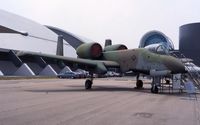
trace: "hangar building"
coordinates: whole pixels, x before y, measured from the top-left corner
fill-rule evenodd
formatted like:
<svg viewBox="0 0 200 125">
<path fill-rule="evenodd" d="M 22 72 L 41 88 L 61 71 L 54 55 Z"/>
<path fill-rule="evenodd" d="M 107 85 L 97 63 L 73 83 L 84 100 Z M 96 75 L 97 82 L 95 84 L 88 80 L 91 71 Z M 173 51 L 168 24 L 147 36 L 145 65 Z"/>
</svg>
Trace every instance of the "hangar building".
<svg viewBox="0 0 200 125">
<path fill-rule="evenodd" d="M 189 24 L 183 25 L 179 28 L 179 48 L 180 52 L 184 54 L 187 57 L 193 59 L 194 63 L 199 66 L 200 66 L 200 23 L 193 23 Z"/>
<path fill-rule="evenodd" d="M 76 53 L 74 48 L 86 41 L 78 36 L 58 28 L 50 26 L 45 26 L 28 19 L 2 10 L 0 10 L 0 19 L 1 17 L 0 24 L 0 75 L 5 76 L 35 76 L 39 75 L 44 76 L 54 76 L 66 69 L 67 63 L 61 66 L 54 60 L 46 60 L 42 58 L 18 57 L 16 53 L 20 51 L 26 51 L 37 52 L 56 55 L 57 43 L 60 37 L 58 36 L 62 35 L 62 40 L 64 44 L 63 46 L 64 50 L 64 56 L 72 57 L 76 57 Z"/>
</svg>

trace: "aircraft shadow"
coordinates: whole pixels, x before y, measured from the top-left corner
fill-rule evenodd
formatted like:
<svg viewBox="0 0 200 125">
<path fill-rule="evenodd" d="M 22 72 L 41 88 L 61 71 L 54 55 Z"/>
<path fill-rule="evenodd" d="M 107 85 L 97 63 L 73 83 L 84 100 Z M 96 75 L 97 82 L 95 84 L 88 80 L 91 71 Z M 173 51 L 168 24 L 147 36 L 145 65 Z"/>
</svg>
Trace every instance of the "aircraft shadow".
<svg viewBox="0 0 200 125">
<path fill-rule="evenodd" d="M 89 90 L 85 90 L 84 86 L 67 86 L 71 88 L 59 89 L 32 89 L 26 90 L 24 91 L 37 92 L 135 92 L 133 91 L 138 92 L 145 92 L 145 90 L 148 94 L 149 89 L 145 88 L 141 89 L 131 88 L 121 87 L 105 86 L 93 86 L 93 88 Z"/>
<path fill-rule="evenodd" d="M 56 89 L 35 89 L 23 90 L 26 91 L 31 92 L 48 93 L 52 93 L 67 92 L 65 93 L 70 92 L 130 92 L 147 93 L 152 94 L 150 88 L 144 88 L 140 89 L 128 87 L 123 87 L 107 86 L 92 86 L 94 87 L 90 90 L 86 90 L 85 91 L 84 86 L 78 86 L 72 85 L 70 86 L 66 86 L 69 88 L 58 89 L 54 88 Z M 171 92 L 165 91 L 167 92 L 160 92 L 157 94 L 162 95 L 175 96 L 182 97 L 183 101 L 185 99 L 189 99 L 187 98 L 191 96 L 189 95 L 188 94 L 183 92 L 184 93 L 176 92 Z M 199 98 L 197 95 L 196 98 Z M 195 94 L 198 95 L 200 94 Z M 193 97 L 192 95 L 191 97 Z"/>
</svg>

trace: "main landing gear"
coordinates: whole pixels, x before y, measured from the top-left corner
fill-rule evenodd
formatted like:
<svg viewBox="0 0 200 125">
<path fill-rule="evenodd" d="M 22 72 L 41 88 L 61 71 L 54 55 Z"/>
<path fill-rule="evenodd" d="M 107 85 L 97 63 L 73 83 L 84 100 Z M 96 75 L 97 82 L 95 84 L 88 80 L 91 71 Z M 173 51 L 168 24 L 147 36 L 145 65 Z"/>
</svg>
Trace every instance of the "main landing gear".
<svg viewBox="0 0 200 125">
<path fill-rule="evenodd" d="M 140 89 L 143 88 L 143 81 L 141 80 L 137 80 L 136 84 L 136 88 Z"/>
<path fill-rule="evenodd" d="M 152 93 L 158 93 L 159 91 L 158 86 L 160 86 L 161 82 L 161 77 L 157 76 L 158 77 L 153 77 L 152 85 L 151 90 Z"/>
<path fill-rule="evenodd" d="M 143 81 L 141 80 L 139 80 L 139 73 L 136 78 L 136 82 L 137 80 L 136 84 L 136 88 L 139 89 L 143 88 Z"/>
<path fill-rule="evenodd" d="M 89 79 L 88 78 L 85 82 L 85 89 L 87 90 L 92 88 L 93 81 Z"/>
<path fill-rule="evenodd" d="M 159 92 L 158 85 L 160 85 L 161 78 L 159 77 L 153 77 L 152 85 L 151 90 L 152 93 L 158 93 Z M 139 79 L 139 74 L 137 74 L 136 81 L 136 88 L 139 89 L 143 88 L 143 81 Z"/>
<path fill-rule="evenodd" d="M 86 79 L 85 84 L 85 89 L 88 90 L 92 88 L 93 80 L 93 74 L 90 75 L 92 76 L 88 79 Z"/>
</svg>

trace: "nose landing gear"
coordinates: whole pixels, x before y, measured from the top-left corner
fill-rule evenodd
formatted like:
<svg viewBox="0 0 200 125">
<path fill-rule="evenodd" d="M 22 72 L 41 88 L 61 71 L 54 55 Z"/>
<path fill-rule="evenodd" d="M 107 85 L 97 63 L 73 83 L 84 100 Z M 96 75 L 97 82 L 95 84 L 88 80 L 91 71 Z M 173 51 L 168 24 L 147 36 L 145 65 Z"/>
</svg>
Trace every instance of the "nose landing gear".
<svg viewBox="0 0 200 125">
<path fill-rule="evenodd" d="M 139 89 L 143 88 L 143 81 L 139 79 L 140 74 L 137 74 L 136 81 L 136 88 Z"/>
<path fill-rule="evenodd" d="M 161 77 L 159 76 L 154 76 L 153 78 L 151 90 L 152 93 L 158 93 L 159 91 L 158 86 L 160 86 L 161 82 Z"/>
<path fill-rule="evenodd" d="M 156 93 L 157 95 L 158 91 L 158 87 L 155 85 L 154 84 L 151 88 L 151 92 L 154 93 Z"/>
<path fill-rule="evenodd" d="M 92 88 L 93 80 L 93 74 L 90 75 L 92 76 L 88 79 L 86 79 L 85 84 L 85 89 L 88 90 Z"/>
</svg>

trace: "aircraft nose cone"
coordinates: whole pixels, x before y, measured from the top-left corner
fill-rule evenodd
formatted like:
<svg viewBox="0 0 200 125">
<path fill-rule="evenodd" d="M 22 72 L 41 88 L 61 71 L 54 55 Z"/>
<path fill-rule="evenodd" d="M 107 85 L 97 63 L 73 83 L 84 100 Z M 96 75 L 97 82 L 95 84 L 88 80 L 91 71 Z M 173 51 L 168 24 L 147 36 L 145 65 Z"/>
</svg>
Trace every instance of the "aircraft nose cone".
<svg viewBox="0 0 200 125">
<path fill-rule="evenodd" d="M 176 73 L 185 73 L 186 72 L 184 64 L 179 60 L 176 64 L 176 69 L 174 69 L 178 72 Z M 174 70 L 174 72 L 175 72 L 175 71 Z"/>
<path fill-rule="evenodd" d="M 164 61 L 167 63 L 165 63 L 168 69 L 169 68 L 172 72 L 173 73 L 185 73 L 186 72 L 184 64 L 178 59 L 174 57 L 170 57 Z"/>
</svg>

